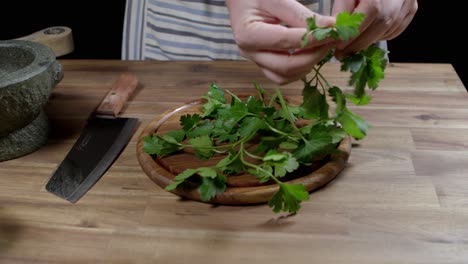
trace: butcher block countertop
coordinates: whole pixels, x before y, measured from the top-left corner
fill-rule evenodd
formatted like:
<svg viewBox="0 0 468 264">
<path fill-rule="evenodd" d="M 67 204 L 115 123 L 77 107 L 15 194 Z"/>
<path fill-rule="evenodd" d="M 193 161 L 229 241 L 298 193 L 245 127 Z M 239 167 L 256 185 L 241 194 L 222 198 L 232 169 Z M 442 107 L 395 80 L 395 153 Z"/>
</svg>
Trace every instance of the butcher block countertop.
<svg viewBox="0 0 468 264">
<path fill-rule="evenodd" d="M 153 182 L 140 167 L 137 157 L 136 146 L 139 135 L 149 122 L 164 112 L 196 99 L 207 92 L 210 84 L 214 83 L 234 93 L 253 93 L 253 80 L 271 91 L 277 86 L 265 79 L 254 63 L 246 62 L 140 62 L 77 60 L 62 60 L 65 77 L 55 88 L 46 107 L 52 130 L 48 144 L 28 156 L 0 163 L 0 263 L 262 263 L 379 264 L 408 263 L 429 264 L 468 263 L 468 93 L 450 64 L 393 63 L 387 69 L 385 78 L 376 91 L 372 92 L 373 100 L 368 106 L 349 106 L 372 126 L 364 140 L 354 142 L 347 165 L 337 178 L 323 188 L 313 192 L 297 215 L 274 214 L 267 205 L 241 206 L 219 206 L 183 199 L 164 190 Z M 122 116 L 138 118 L 141 122 L 131 141 L 113 165 L 84 197 L 74 205 L 46 191 L 45 186 L 51 174 L 64 158 L 78 137 L 88 117 L 121 73 L 127 71 L 135 73 L 142 84 L 122 111 Z M 340 71 L 338 64 L 330 63 L 323 68 L 323 73 L 330 83 L 345 88 L 350 74 Z M 301 96 L 302 82 L 296 82 L 281 87 L 284 96 Z"/>
</svg>

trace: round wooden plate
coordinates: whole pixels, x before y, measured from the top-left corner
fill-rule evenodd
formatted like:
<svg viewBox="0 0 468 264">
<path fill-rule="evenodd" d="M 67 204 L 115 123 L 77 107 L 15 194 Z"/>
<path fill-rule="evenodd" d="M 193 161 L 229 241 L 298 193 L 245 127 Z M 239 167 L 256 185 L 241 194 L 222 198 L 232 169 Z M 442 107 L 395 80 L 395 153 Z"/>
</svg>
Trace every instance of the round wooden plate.
<svg viewBox="0 0 468 264">
<path fill-rule="evenodd" d="M 157 133 L 162 135 L 171 130 L 175 130 L 180 129 L 179 120 L 181 116 L 187 114 L 200 113 L 199 108 L 202 103 L 201 99 L 185 104 L 178 108 L 169 110 L 153 119 L 144 129 L 138 138 L 137 149 L 137 158 L 143 170 L 149 177 L 153 181 L 158 185 L 163 188 L 172 183 L 175 176 L 186 169 L 214 165 L 223 157 L 214 157 L 206 161 L 199 160 L 193 153 L 186 152 L 161 158 L 157 157 L 155 158 L 144 151 L 142 138 Z M 312 166 L 299 170 L 293 175 L 281 179 L 285 182 L 296 184 L 303 184 L 308 191 L 312 191 L 321 187 L 333 180 L 344 168 L 349 157 L 351 149 L 351 137 L 345 137 L 338 146 L 338 152 L 315 162 Z M 225 192 L 218 194 L 208 203 L 236 205 L 263 203 L 269 201 L 270 199 L 278 189 L 278 185 L 273 182 L 268 182 L 260 185 L 254 176 L 247 174 L 243 175 L 229 176 Z M 202 201 L 199 193 L 196 188 L 179 188 L 170 192 L 185 198 L 198 201 Z"/>
</svg>

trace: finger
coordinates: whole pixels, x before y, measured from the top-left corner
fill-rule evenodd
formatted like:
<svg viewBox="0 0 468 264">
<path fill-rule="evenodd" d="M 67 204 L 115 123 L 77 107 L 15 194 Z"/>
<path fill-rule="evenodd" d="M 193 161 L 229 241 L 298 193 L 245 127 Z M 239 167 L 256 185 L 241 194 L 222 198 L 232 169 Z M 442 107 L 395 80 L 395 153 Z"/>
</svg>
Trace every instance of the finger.
<svg viewBox="0 0 468 264">
<path fill-rule="evenodd" d="M 357 39 L 354 40 L 350 43 L 346 47 L 342 49 L 338 48 L 335 52 L 335 56 L 339 59 L 341 60 L 341 59 L 353 54 L 366 48 L 377 41 L 383 39 L 383 34 L 381 30 L 377 27 L 371 27 L 360 35 Z"/>
<path fill-rule="evenodd" d="M 332 10 L 332 16 L 336 16 L 337 14 L 342 12 L 347 11 L 350 13 L 352 13 L 354 9 L 355 9 L 357 4 L 356 0 L 339 0 L 334 2 Z"/>
<path fill-rule="evenodd" d="M 270 24 L 261 22 L 257 22 L 248 26 L 248 28 L 236 35 L 235 39 L 238 46 L 244 49 L 251 50 L 281 50 L 285 51 L 287 50 L 301 48 L 302 42 L 301 44 L 302 38 L 306 32 L 306 29 L 302 28 L 290 28 L 277 24 Z M 316 47 L 333 42 L 335 41 L 330 38 L 324 40 L 318 41 L 311 36 L 306 47 Z"/>
<path fill-rule="evenodd" d="M 376 20 L 379 15 L 382 9 L 382 6 L 381 1 L 377 1 L 365 0 L 363 1 L 359 1 L 358 6 L 357 4 L 356 8 L 353 13 L 363 13 L 366 15 L 364 20 L 361 24 L 360 29 L 360 31 L 364 31 Z"/>
<path fill-rule="evenodd" d="M 295 0 L 262 0 L 259 9 L 267 12 L 280 20 L 285 23 L 290 27 L 307 27 L 307 18 L 311 17 L 315 17 L 317 26 L 322 27 L 330 27 L 334 25 L 336 21 L 334 17 L 321 15 L 312 11 L 297 1 Z"/>
<path fill-rule="evenodd" d="M 382 36 L 382 40 L 388 40 L 390 36 L 395 35 L 393 34 L 398 35 L 403 31 L 402 24 L 405 20 L 407 16 L 405 15 L 401 15 L 403 16 L 399 16 L 395 21 L 396 21 Z"/>
<path fill-rule="evenodd" d="M 409 13 L 409 3 L 412 1 L 392 1 L 393 5 L 390 5 L 390 6 L 393 11 L 393 15 L 391 20 L 389 16 L 387 19 L 390 24 L 389 27 L 382 36 L 382 39 L 387 39 L 389 35 L 393 33 L 394 32 L 399 32 L 396 34 L 399 34 L 403 31 L 400 31 L 401 25 L 401 24 Z M 387 5 L 386 9 L 390 8 Z"/>
<path fill-rule="evenodd" d="M 263 67 L 260 67 L 261 70 L 266 77 L 277 84 L 284 84 L 288 82 L 288 79 L 273 72 Z"/>
<path fill-rule="evenodd" d="M 402 33 L 409 25 L 414 18 L 418 9 L 418 5 L 417 1 L 412 1 L 414 2 L 409 3 L 407 7 L 401 8 L 408 11 L 406 12 L 401 12 L 402 14 L 401 22 L 399 23 L 395 23 L 396 25 L 389 30 L 387 32 L 384 37 L 384 39 L 389 40 L 390 40 L 396 37 Z"/>
<path fill-rule="evenodd" d="M 302 38 L 306 32 L 307 22 L 307 18 L 314 17 L 318 27 L 331 27 L 337 22 L 334 17 L 317 14 L 295 0 L 265 0 L 260 2 L 259 10 L 268 12 L 272 16 L 287 24 L 287 27 L 281 27 L 277 24 L 257 22 L 251 26 L 252 30 L 248 35 L 257 37 L 246 39 L 245 44 L 253 44 L 244 46 L 249 49 L 261 49 L 276 50 L 280 49 L 285 50 L 301 48 L 302 42 Z M 306 48 L 315 47 L 334 42 L 330 37 L 324 40 L 318 41 L 310 34 Z M 256 42 L 257 46 L 251 42 Z"/>
<path fill-rule="evenodd" d="M 314 65 L 316 65 L 328 52 L 332 46 L 330 45 L 327 45 L 293 54 L 275 52 L 258 52 L 251 54 L 251 59 L 261 66 L 270 70 L 280 75 L 285 76 L 291 76 L 295 73 L 299 73 L 305 71 L 310 71 Z"/>
<path fill-rule="evenodd" d="M 403 31 L 405 31 L 413 19 L 414 18 L 410 15 L 409 15 L 405 17 L 402 23 L 399 23 L 397 28 L 390 30 L 389 31 L 389 32 L 382 37 L 382 39 L 387 40 L 391 40 L 395 38 L 400 35 Z"/>
<path fill-rule="evenodd" d="M 277 84 L 282 85 L 284 85 L 298 80 L 307 75 L 310 72 L 302 72 L 293 76 L 286 76 L 280 75 L 266 68 L 260 67 L 261 70 L 266 77 Z"/>
</svg>

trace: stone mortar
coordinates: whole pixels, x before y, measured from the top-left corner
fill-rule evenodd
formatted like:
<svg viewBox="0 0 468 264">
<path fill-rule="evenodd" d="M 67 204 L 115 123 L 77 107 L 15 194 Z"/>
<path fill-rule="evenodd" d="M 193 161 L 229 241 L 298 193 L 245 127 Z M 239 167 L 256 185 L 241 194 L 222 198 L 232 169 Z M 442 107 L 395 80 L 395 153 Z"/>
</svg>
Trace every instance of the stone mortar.
<svg viewBox="0 0 468 264">
<path fill-rule="evenodd" d="M 42 44 L 35 42 L 23 40 L 0 41 L 0 161 L 15 158 L 33 152 L 46 143 L 48 127 L 47 119 L 43 113 L 43 109 L 48 100 L 52 90 L 63 78 L 63 70 L 62 66 L 56 59 L 54 52 L 48 47 Z M 29 135 L 25 134 L 26 130 Z"/>
</svg>

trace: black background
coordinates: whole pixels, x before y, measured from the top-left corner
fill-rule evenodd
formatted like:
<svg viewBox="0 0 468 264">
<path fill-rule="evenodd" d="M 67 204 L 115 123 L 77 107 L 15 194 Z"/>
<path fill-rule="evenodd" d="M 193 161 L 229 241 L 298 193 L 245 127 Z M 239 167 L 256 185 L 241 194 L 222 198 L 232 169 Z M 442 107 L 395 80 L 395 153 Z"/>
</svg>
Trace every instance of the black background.
<svg viewBox="0 0 468 264">
<path fill-rule="evenodd" d="M 11 39 L 24 36 L 51 26 L 69 26 L 73 31 L 75 50 L 72 54 L 61 57 L 61 59 L 120 59 L 125 0 L 103 1 L 91 1 L 87 0 L 75 1 L 2 1 L 0 8 L 0 40 Z M 406 31 L 396 38 L 389 41 L 390 58 L 391 62 L 416 62 L 451 63 L 459 75 L 466 87 L 468 87 L 468 65 L 466 61 L 466 46 L 464 38 L 467 23 L 462 22 L 462 1 L 450 1 L 420 0 L 418 13 Z"/>
</svg>

